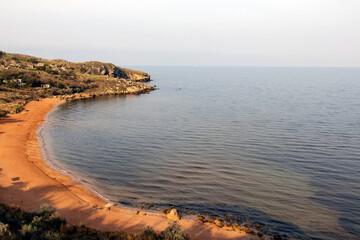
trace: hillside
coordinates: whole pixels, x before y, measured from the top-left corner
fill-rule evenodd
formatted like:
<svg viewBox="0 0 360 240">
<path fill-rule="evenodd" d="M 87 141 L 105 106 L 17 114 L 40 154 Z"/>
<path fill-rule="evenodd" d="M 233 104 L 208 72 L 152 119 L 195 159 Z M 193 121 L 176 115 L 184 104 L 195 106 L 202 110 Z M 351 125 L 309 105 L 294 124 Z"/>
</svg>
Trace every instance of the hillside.
<svg viewBox="0 0 360 240">
<path fill-rule="evenodd" d="M 18 208 L 13 207 L 0 203 L 0 239 L 4 240 L 27 239 L 56 240 L 85 239 L 114 240 L 118 239 L 129 240 L 156 240 L 173 239 L 184 240 L 189 239 L 184 229 L 174 222 L 170 224 L 163 232 L 157 233 L 149 227 L 147 227 L 142 231 L 136 234 L 130 233 L 124 230 L 120 230 L 111 232 L 104 232 L 82 225 L 78 226 L 70 224 L 65 220 L 58 217 L 54 208 L 45 204 L 41 206 L 39 210 L 32 212 L 25 212 Z"/>
<path fill-rule="evenodd" d="M 91 97 L 107 94 L 121 95 L 126 94 L 137 94 L 154 90 L 154 88 L 144 83 L 150 81 L 150 75 L 144 72 L 122 68 L 110 63 L 104 63 L 95 61 L 85 62 L 70 62 L 60 59 L 56 59 L 50 60 L 21 54 L 7 53 L 0 51 L 0 117 L 9 113 L 16 113 L 22 110 L 27 101 L 50 97 L 56 97 L 68 99 Z"/>
</svg>

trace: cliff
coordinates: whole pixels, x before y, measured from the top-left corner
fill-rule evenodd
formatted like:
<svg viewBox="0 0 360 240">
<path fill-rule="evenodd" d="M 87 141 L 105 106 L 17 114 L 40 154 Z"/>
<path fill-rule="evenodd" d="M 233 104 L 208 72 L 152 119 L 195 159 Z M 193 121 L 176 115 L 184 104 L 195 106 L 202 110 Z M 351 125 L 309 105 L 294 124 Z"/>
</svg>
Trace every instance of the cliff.
<svg viewBox="0 0 360 240">
<path fill-rule="evenodd" d="M 56 59 L 50 60 L 21 54 L 7 53 L 0 50 L 0 116 L 9 113 L 15 113 L 21 111 L 22 107 L 27 101 L 40 98 L 51 97 L 57 97 L 69 99 L 85 97 L 108 94 L 137 94 L 154 90 L 154 88 L 144 83 L 150 81 L 150 75 L 144 72 L 119 67 L 111 63 L 104 63 L 95 61 L 85 62 L 71 62 L 60 59 Z"/>
</svg>

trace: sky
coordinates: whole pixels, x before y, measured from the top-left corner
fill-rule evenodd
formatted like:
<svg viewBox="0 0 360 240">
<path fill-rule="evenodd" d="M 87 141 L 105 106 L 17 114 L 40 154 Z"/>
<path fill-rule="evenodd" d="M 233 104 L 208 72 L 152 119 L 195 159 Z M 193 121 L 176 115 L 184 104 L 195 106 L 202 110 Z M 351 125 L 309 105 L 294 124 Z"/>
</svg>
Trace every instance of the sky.
<svg viewBox="0 0 360 240">
<path fill-rule="evenodd" d="M 360 0 L 150 0 L 0 0 L 0 50 L 8 52 L 22 53 L 47 58 L 61 58 L 71 61 L 83 61 L 96 60 L 129 66 L 135 65 L 198 66 L 333 66 L 360 67 Z"/>
</svg>

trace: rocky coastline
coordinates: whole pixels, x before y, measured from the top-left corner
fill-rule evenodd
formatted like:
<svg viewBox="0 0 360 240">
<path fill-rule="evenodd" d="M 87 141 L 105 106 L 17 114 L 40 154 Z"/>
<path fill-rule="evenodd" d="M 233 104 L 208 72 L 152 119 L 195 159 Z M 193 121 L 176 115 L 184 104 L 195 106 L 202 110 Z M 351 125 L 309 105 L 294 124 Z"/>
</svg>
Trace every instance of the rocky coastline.
<svg viewBox="0 0 360 240">
<path fill-rule="evenodd" d="M 83 62 L 71 62 L 60 59 L 56 59 L 50 60 L 21 54 L 7 53 L 0 50 L 0 116 L 17 113 L 21 111 L 26 103 L 32 100 L 37 100 L 43 98 L 58 98 L 68 100 L 75 99 L 88 98 L 105 95 L 121 95 L 146 93 L 155 90 L 155 88 L 145 83 L 151 81 L 151 77 L 148 73 L 119 67 L 111 63 L 104 63 L 95 61 Z"/>
</svg>

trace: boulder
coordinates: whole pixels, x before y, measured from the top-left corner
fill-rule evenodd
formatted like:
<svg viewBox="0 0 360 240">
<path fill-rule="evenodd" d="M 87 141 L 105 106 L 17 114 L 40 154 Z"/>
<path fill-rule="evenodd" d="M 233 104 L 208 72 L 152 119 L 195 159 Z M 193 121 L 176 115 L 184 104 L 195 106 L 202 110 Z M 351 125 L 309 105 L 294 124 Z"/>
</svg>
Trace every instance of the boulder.
<svg viewBox="0 0 360 240">
<path fill-rule="evenodd" d="M 105 209 L 108 210 L 109 210 L 115 205 L 113 204 L 109 203 L 105 205 Z"/>
<path fill-rule="evenodd" d="M 224 225 L 221 221 L 217 220 L 215 220 L 214 223 L 217 227 L 221 228 L 225 226 Z"/>
<path fill-rule="evenodd" d="M 171 211 L 167 214 L 167 218 L 170 220 L 178 221 L 180 218 L 180 217 L 176 209 L 174 208 L 175 209 L 171 209 Z"/>
</svg>

